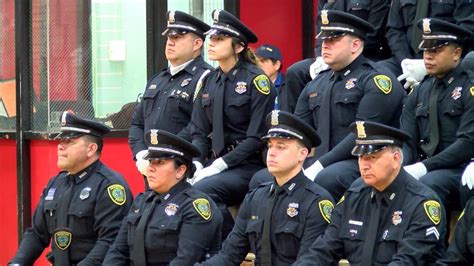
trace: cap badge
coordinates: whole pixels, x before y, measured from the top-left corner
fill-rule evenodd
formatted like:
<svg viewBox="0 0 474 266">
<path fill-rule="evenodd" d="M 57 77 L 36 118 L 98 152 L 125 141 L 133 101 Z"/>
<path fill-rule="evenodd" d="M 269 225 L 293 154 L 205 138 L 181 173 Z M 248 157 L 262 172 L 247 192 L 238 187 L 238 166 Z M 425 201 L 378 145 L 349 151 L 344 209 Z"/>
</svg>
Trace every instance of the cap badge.
<svg viewBox="0 0 474 266">
<path fill-rule="evenodd" d="M 238 94 L 242 94 L 246 92 L 247 90 L 247 83 L 242 81 L 238 81 L 240 82 L 237 82 L 235 90 Z"/>
<path fill-rule="evenodd" d="M 150 142 L 152 145 L 156 145 L 158 144 L 157 131 L 159 130 L 153 129 L 152 128 L 150 135 Z"/>
<path fill-rule="evenodd" d="M 273 110 L 271 116 L 271 124 L 272 126 L 276 126 L 279 125 L 279 121 L 278 118 L 279 114 L 279 110 Z"/>
<path fill-rule="evenodd" d="M 451 96 L 453 100 L 456 100 L 460 98 L 461 97 L 462 87 L 455 87 L 453 91 L 452 90 L 452 94 Z"/>
<path fill-rule="evenodd" d="M 218 9 L 216 9 L 213 15 L 214 24 L 215 22 L 216 24 L 219 20 L 219 16 L 220 10 Z"/>
<path fill-rule="evenodd" d="M 367 136 L 365 130 L 364 121 L 356 121 L 357 130 L 358 138 L 366 138 Z"/>
<path fill-rule="evenodd" d="M 402 213 L 404 212 L 400 211 L 395 211 L 392 216 L 392 221 L 393 225 L 397 225 L 401 223 L 402 221 Z"/>
<path fill-rule="evenodd" d="M 175 21 L 175 11 L 170 11 L 169 14 L 168 20 L 168 24 L 176 22 Z"/>
<path fill-rule="evenodd" d="M 66 124 L 66 117 L 68 113 L 69 112 L 63 112 L 61 119 L 61 126 L 65 126 Z"/>
<path fill-rule="evenodd" d="M 322 10 L 321 13 L 321 21 L 323 25 L 328 25 L 329 23 L 328 14 L 328 10 Z"/>
<path fill-rule="evenodd" d="M 298 207 L 299 209 L 299 204 L 297 203 L 289 203 L 289 205 L 287 211 L 287 215 L 293 218 L 294 217 L 298 215 L 299 214 Z"/>
<path fill-rule="evenodd" d="M 175 215 L 179 207 L 180 206 L 174 203 L 169 203 L 166 207 L 165 209 L 165 213 L 169 216 L 171 216 Z"/>
<path fill-rule="evenodd" d="M 423 18 L 423 32 L 427 34 L 431 33 L 430 23 L 430 19 L 429 18 L 425 18 L 424 20 Z"/>
<path fill-rule="evenodd" d="M 269 47 L 265 47 L 266 50 L 270 52 L 274 51 L 273 50 L 273 49 Z"/>
</svg>

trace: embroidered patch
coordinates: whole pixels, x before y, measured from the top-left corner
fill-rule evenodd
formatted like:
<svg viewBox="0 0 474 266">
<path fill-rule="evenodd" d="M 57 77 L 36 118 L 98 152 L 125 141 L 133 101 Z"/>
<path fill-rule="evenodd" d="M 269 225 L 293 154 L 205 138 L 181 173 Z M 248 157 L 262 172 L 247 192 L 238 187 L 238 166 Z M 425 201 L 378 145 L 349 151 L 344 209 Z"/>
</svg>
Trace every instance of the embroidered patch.
<svg viewBox="0 0 474 266">
<path fill-rule="evenodd" d="M 437 201 L 433 200 L 428 200 L 430 201 L 427 201 L 423 204 L 425 212 L 429 219 L 436 225 L 437 225 L 440 223 L 441 219 L 441 212 L 440 205 Z"/>
<path fill-rule="evenodd" d="M 345 85 L 346 90 L 347 89 L 351 89 L 355 87 L 356 85 L 357 78 L 352 78 L 348 80 L 347 81 Z"/>
<path fill-rule="evenodd" d="M 461 97 L 462 87 L 455 87 L 454 90 L 453 90 L 451 95 L 452 99 L 456 100 L 460 98 Z"/>
<path fill-rule="evenodd" d="M 404 212 L 400 211 L 395 211 L 392 216 L 392 222 L 394 226 L 395 224 L 395 226 L 401 223 L 402 221 L 402 213 Z"/>
<path fill-rule="evenodd" d="M 326 220 L 327 223 L 330 223 L 331 217 L 332 212 L 334 208 L 334 206 L 332 202 L 328 200 L 323 200 L 318 203 L 320 212 L 321 212 L 322 217 Z"/>
<path fill-rule="evenodd" d="M 91 189 L 91 187 L 86 187 L 82 189 L 80 193 L 79 197 L 81 200 L 85 200 L 85 199 L 89 198 Z"/>
<path fill-rule="evenodd" d="M 474 96 L 474 86 L 470 87 L 470 90 L 471 96 Z"/>
<path fill-rule="evenodd" d="M 463 210 L 458 218 L 458 221 L 463 217 L 465 213 L 465 209 L 463 209 Z"/>
<path fill-rule="evenodd" d="M 180 206 L 174 203 L 169 203 L 166 207 L 165 209 L 165 213 L 169 216 L 171 216 L 175 215 L 179 207 Z"/>
<path fill-rule="evenodd" d="M 57 247 L 62 250 L 66 250 L 70 245 L 72 240 L 72 233 L 66 230 L 59 230 L 54 233 L 54 241 Z"/>
<path fill-rule="evenodd" d="M 206 220 L 208 220 L 210 219 L 212 215 L 210 205 L 208 200 L 203 198 L 200 198 L 193 201 L 193 205 L 195 209 L 198 213 L 202 217 Z"/>
<path fill-rule="evenodd" d="M 392 82 L 390 78 L 388 76 L 384 75 L 378 75 L 374 77 L 374 81 L 376 85 L 384 94 L 388 94 L 391 92 L 392 88 Z"/>
<path fill-rule="evenodd" d="M 343 195 L 337 203 L 336 205 L 338 205 L 342 203 L 345 199 L 345 195 Z"/>
<path fill-rule="evenodd" d="M 258 75 L 253 81 L 254 84 L 257 90 L 263 94 L 266 95 L 270 94 L 270 82 L 267 76 L 262 74 L 260 75 Z"/>
<path fill-rule="evenodd" d="M 242 81 L 238 81 L 240 82 L 237 82 L 235 90 L 238 94 L 242 94 L 246 92 L 247 90 L 247 83 Z"/>
<path fill-rule="evenodd" d="M 107 187 L 108 194 L 113 203 L 120 206 L 124 204 L 126 201 L 126 195 L 125 190 L 123 186 L 118 184 L 114 184 Z"/>
<path fill-rule="evenodd" d="M 293 218 L 294 217 L 298 215 L 299 214 L 298 207 L 299 209 L 299 204 L 297 203 L 289 203 L 287 210 L 287 214 L 288 216 Z"/>
</svg>

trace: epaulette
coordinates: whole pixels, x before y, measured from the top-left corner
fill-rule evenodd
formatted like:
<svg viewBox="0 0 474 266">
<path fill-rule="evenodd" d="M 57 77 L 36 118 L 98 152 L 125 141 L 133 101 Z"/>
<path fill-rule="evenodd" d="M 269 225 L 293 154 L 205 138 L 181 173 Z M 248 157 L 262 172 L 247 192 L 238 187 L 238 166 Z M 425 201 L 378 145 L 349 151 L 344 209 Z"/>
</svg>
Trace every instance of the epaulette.
<svg viewBox="0 0 474 266">
<path fill-rule="evenodd" d="M 97 168 L 96 172 L 104 177 L 109 181 L 113 183 L 118 183 L 123 184 L 124 177 L 119 173 L 111 169 L 102 163 L 99 164 L 101 165 Z M 120 177 L 123 179 L 121 180 L 118 178 L 116 177 Z"/>
<path fill-rule="evenodd" d="M 364 182 L 362 178 L 359 177 L 359 178 L 355 180 L 347 190 L 347 191 L 359 193 L 360 192 L 364 189 L 369 188 L 369 186 Z"/>
</svg>

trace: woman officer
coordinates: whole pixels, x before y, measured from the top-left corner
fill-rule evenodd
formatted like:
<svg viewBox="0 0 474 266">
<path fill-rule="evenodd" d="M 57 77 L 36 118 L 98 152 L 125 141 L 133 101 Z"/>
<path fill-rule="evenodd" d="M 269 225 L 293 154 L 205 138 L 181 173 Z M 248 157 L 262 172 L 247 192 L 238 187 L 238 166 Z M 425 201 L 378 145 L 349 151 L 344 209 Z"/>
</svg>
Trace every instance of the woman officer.
<svg viewBox="0 0 474 266">
<path fill-rule="evenodd" d="M 223 215 L 224 220 L 223 237 L 232 229 L 233 220 L 227 209 L 230 205 L 240 204 L 248 190 L 248 183 L 253 174 L 264 167 L 261 152 L 263 145 L 260 138 L 266 134 L 265 121 L 266 115 L 272 110 L 275 94 L 272 83 L 264 73 L 255 63 L 255 54 L 248 48 L 248 44 L 257 42 L 257 36 L 245 25 L 231 14 L 223 10 L 216 9 L 211 13 L 214 23 L 206 34 L 210 37 L 208 49 L 209 59 L 217 61 L 219 66 L 208 74 L 198 85 L 192 118 L 193 128 L 192 132 L 193 144 L 199 148 L 201 155 L 193 160 L 198 170 L 193 181 L 195 187 L 211 196 L 217 204 Z M 208 166 L 202 170 L 203 164 Z"/>
<path fill-rule="evenodd" d="M 146 134 L 147 143 L 151 143 L 144 158 L 150 161 L 147 171 L 147 178 L 150 190 L 137 196 L 129 213 L 123 222 L 117 238 L 108 252 L 104 261 L 104 265 L 192 265 L 209 257 L 220 249 L 222 217 L 214 202 L 203 193 L 193 188 L 185 179 L 193 176 L 194 168 L 191 159 L 199 155 L 199 150 L 190 143 L 175 135 L 165 131 L 153 129 Z"/>
</svg>

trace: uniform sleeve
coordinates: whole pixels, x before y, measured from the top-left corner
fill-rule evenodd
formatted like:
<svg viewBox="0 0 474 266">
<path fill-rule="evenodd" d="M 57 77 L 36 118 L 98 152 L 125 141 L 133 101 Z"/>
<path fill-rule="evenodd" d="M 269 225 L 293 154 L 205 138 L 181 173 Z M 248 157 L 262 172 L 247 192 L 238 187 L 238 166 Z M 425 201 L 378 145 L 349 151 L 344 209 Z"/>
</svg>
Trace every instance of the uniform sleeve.
<svg viewBox="0 0 474 266">
<path fill-rule="evenodd" d="M 474 149 L 466 149 L 466 147 L 474 147 L 474 97 L 473 90 L 468 91 L 466 86 L 465 88 L 463 97 L 464 99 L 464 111 L 461 116 L 459 126 L 456 135 L 456 140 L 445 149 L 434 156 L 424 160 L 422 160 L 428 171 L 436 169 L 455 167 L 468 162 L 470 158 L 474 157 Z M 468 87 L 472 88 L 473 84 L 470 84 Z"/>
<path fill-rule="evenodd" d="M 296 111 L 295 110 L 299 96 L 309 81 L 310 82 L 312 79 L 309 70 L 310 66 L 314 61 L 314 59 L 305 59 L 295 63 L 289 67 L 286 72 L 285 81 L 285 86 L 281 88 L 279 99 L 279 104 L 282 110 L 292 113 Z"/>
<path fill-rule="evenodd" d="M 147 146 L 144 139 L 144 111 L 143 100 L 137 104 L 137 105 L 133 114 L 129 130 L 129 143 L 134 156 L 140 151 L 147 150 Z"/>
<path fill-rule="evenodd" d="M 32 265 L 41 254 L 45 248 L 49 245 L 51 237 L 49 234 L 44 212 L 43 213 L 44 199 L 43 195 L 47 195 L 48 187 L 48 185 L 43 191 L 42 196 L 33 216 L 32 227 L 26 230 L 22 240 L 15 256 L 9 263 L 16 263 L 22 265 Z"/>
<path fill-rule="evenodd" d="M 331 215 L 331 221 L 323 235 L 319 236 L 313 243 L 308 251 L 300 257 L 297 260 L 293 265 L 303 266 L 304 265 L 310 266 L 314 265 L 337 266 L 339 261 L 343 256 L 344 248 L 342 240 L 339 237 L 339 232 L 341 225 L 341 219 L 344 202 L 337 205 Z"/>
<path fill-rule="evenodd" d="M 246 139 L 233 150 L 222 157 L 226 164 L 230 167 L 237 165 L 260 150 L 263 146 L 261 139 L 265 134 L 267 130 L 265 122 L 265 119 L 268 113 L 272 112 L 276 94 L 272 83 L 265 75 L 257 75 L 254 79 L 251 85 L 252 93 L 251 98 L 250 121 L 246 133 Z M 266 81 L 266 88 L 258 88 L 256 84 L 259 84 L 263 76 Z"/>
<path fill-rule="evenodd" d="M 197 94 L 196 98 L 194 102 L 192 116 L 190 124 L 191 128 L 192 143 L 199 149 L 201 155 L 196 159 L 203 164 L 205 164 L 205 160 L 208 156 L 211 145 L 209 135 L 212 131 L 212 127 L 207 117 L 202 103 L 203 99 L 203 91 L 206 85 L 206 80 L 209 80 L 204 78 L 202 85 L 198 84 L 196 90 L 199 90 Z"/>
<path fill-rule="evenodd" d="M 94 246 L 88 254 L 78 265 L 82 265 L 101 264 L 109 248 L 113 243 L 120 229 L 122 221 L 128 212 L 132 204 L 133 198 L 131 193 L 128 187 L 121 184 L 123 192 L 126 196 L 125 202 L 121 205 L 112 199 L 114 193 L 109 193 L 108 189 L 112 186 L 120 185 L 116 183 L 114 184 L 108 183 L 102 187 L 101 191 L 97 196 L 97 201 L 94 213 L 95 220 L 94 223 L 94 231 L 96 231 L 98 235 L 97 241 L 96 241 Z"/>
<path fill-rule="evenodd" d="M 366 15 L 360 15 L 356 12 L 352 11 L 353 14 L 365 20 L 375 27 L 373 33 L 368 33 L 366 37 L 367 42 L 363 50 L 369 50 L 375 51 L 380 48 L 384 38 L 385 28 L 387 20 L 386 18 L 388 14 L 390 8 L 390 4 L 391 0 L 372 0 L 369 9 L 366 13 Z M 359 11 L 364 11 L 363 9 L 359 9 Z"/>
<path fill-rule="evenodd" d="M 395 57 L 399 63 L 406 58 L 411 58 L 411 54 L 409 45 L 409 41 L 407 35 L 407 25 L 403 25 L 403 18 L 401 12 L 400 0 L 393 0 L 391 6 L 388 16 L 388 19 L 386 29 L 386 37 L 390 48 Z"/>
<path fill-rule="evenodd" d="M 400 129 L 407 133 L 411 136 L 410 140 L 404 143 L 403 147 L 404 159 L 404 164 L 411 164 L 416 162 L 417 158 L 417 145 L 419 142 L 420 138 L 417 126 L 415 111 L 417 100 L 419 86 L 412 93 L 408 95 L 407 100 L 403 107 L 402 115 L 400 121 Z"/>
<path fill-rule="evenodd" d="M 312 110 L 309 108 L 308 97 L 310 89 L 312 86 L 313 82 L 309 82 L 305 87 L 299 96 L 295 109 L 294 114 L 305 122 L 312 127 L 312 128 L 317 129 L 316 125 L 314 124 Z"/>
<path fill-rule="evenodd" d="M 222 217 L 215 204 L 211 204 L 209 208 L 211 211 L 211 216 L 207 221 L 198 211 L 193 205 L 192 203 L 189 203 L 184 214 L 179 235 L 177 255 L 170 263 L 170 265 L 180 266 L 183 265 L 191 265 L 204 259 L 213 247 L 220 247 L 219 243 L 221 238 L 222 222 Z"/>
<path fill-rule="evenodd" d="M 250 250 L 250 247 L 246 232 L 250 198 L 248 193 L 241 206 L 234 226 L 231 232 L 223 244 L 222 248 L 219 253 L 202 263 L 197 265 L 209 266 L 216 265 L 214 266 L 229 265 L 239 265 L 243 260 Z"/>
<path fill-rule="evenodd" d="M 440 253 L 444 251 L 444 243 L 446 235 L 446 217 L 444 209 L 442 205 L 440 210 L 441 220 L 437 225 L 429 218 L 424 206 L 422 205 L 429 201 L 426 200 L 417 206 L 408 228 L 403 234 L 403 237 L 397 249 L 397 253 L 393 255 L 392 260 L 388 265 L 392 266 L 399 265 L 428 265 L 434 262 L 438 258 L 443 257 Z M 441 244 L 442 250 L 438 248 Z"/>
<path fill-rule="evenodd" d="M 453 13 L 453 17 L 455 20 L 456 24 L 466 29 L 468 29 L 472 32 L 474 32 L 474 6 L 472 2 L 473 1 L 457 0 L 456 1 L 456 5 L 455 9 Z M 466 43 L 470 43 L 474 41 L 474 37 L 472 34 Z"/>
</svg>

